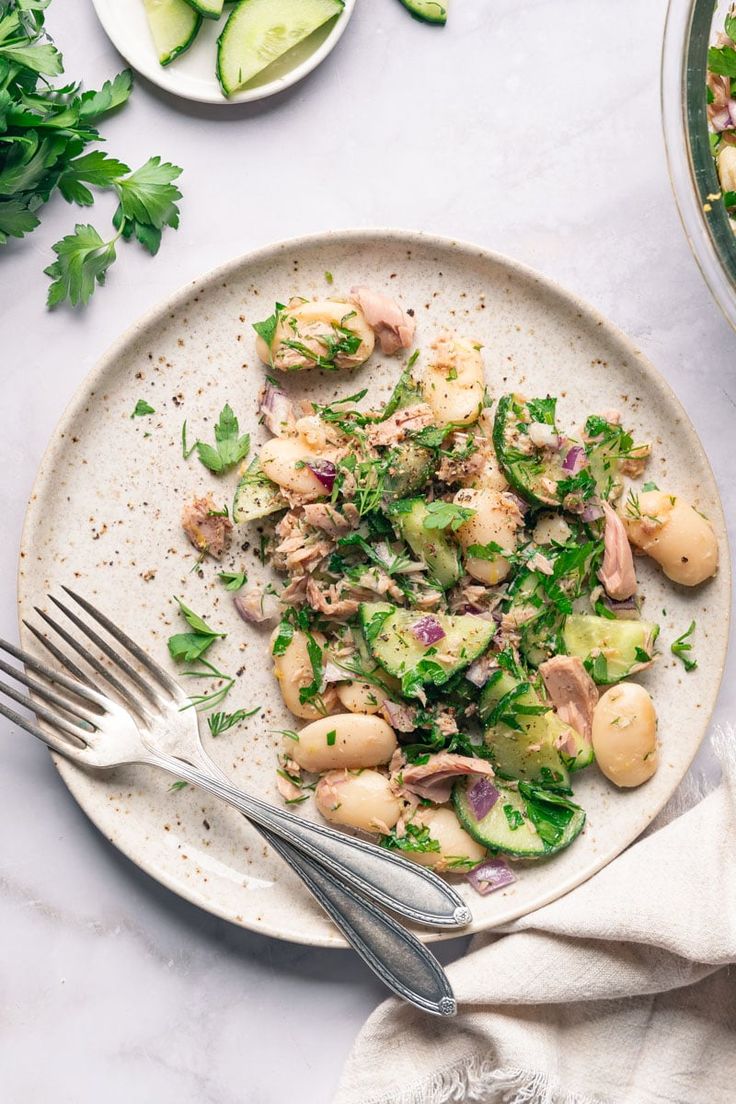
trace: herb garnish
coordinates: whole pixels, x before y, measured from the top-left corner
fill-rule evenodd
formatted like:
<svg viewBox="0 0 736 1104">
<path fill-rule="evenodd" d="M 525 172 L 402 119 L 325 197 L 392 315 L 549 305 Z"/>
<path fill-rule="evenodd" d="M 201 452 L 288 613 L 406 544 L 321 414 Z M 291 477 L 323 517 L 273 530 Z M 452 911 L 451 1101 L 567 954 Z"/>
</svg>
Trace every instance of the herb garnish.
<svg viewBox="0 0 736 1104">
<path fill-rule="evenodd" d="M 448 528 L 456 532 L 464 523 L 475 515 L 477 510 L 441 500 L 426 503 L 427 514 L 423 521 L 423 528 L 430 530 L 442 530 Z"/>
<path fill-rule="evenodd" d="M 686 631 L 671 644 L 671 651 L 683 664 L 687 673 L 696 669 L 698 665 L 697 661 L 688 655 L 692 650 L 692 643 L 688 638 L 692 636 L 696 627 L 696 622 L 693 620 Z"/>
<path fill-rule="evenodd" d="M 250 436 L 246 434 L 239 436 L 239 422 L 228 403 L 220 413 L 218 422 L 214 429 L 216 443 L 215 447 L 200 441 L 195 444 L 200 461 L 211 471 L 218 474 L 242 460 L 248 455 L 250 448 Z"/>
<path fill-rule="evenodd" d="M 217 638 L 224 638 L 227 634 L 218 632 L 210 628 L 201 617 L 184 604 L 180 599 L 176 598 L 181 613 L 193 631 L 188 633 L 175 634 L 169 638 L 168 645 L 169 651 L 173 659 L 191 662 L 200 659 Z"/>
<path fill-rule="evenodd" d="M 230 713 L 222 712 L 209 715 L 207 719 L 211 735 L 216 737 L 238 724 L 243 720 L 255 715 L 261 710 L 261 706 L 257 706 L 250 710 L 240 709 Z"/>
<path fill-rule="evenodd" d="M 134 409 L 130 416 L 131 419 L 148 415 L 153 414 L 156 412 L 154 408 L 148 404 L 145 400 L 139 399 L 136 404 Z"/>
<path fill-rule="evenodd" d="M 440 851 L 440 842 L 431 837 L 429 827 L 408 823 L 405 827 L 405 835 L 398 836 L 395 829 L 387 835 L 380 836 L 379 845 L 387 849 L 423 853 L 436 853 Z"/>
<path fill-rule="evenodd" d="M 219 572 L 218 577 L 223 583 L 227 591 L 236 591 L 242 588 L 247 581 L 248 576 L 246 572 L 242 571 L 237 573 L 227 572 Z"/>
</svg>

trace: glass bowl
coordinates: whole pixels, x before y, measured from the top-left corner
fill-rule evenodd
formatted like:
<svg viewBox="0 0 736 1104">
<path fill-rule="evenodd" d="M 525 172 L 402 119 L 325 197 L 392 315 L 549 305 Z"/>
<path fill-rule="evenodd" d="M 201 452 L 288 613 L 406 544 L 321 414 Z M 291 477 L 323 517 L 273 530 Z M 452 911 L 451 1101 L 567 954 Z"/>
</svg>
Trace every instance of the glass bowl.
<svg viewBox="0 0 736 1104">
<path fill-rule="evenodd" d="M 730 323 L 736 329 L 736 236 L 724 205 L 720 200 L 721 188 L 710 146 L 706 99 L 707 49 L 721 29 L 731 2 L 721 2 L 714 4 L 713 0 L 669 0 L 663 46 L 661 77 L 662 118 L 670 178 L 684 229 L 697 262 L 712 293 Z"/>
</svg>

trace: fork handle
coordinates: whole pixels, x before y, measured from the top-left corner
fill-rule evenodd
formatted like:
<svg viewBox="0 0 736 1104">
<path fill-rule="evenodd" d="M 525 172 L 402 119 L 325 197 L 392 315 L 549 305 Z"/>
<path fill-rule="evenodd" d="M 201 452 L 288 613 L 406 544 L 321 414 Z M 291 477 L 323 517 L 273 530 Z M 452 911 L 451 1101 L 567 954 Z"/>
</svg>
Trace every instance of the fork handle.
<svg viewBox="0 0 736 1104">
<path fill-rule="evenodd" d="M 389 916 L 337 880 L 320 865 L 302 853 L 297 852 L 267 830 L 259 829 L 267 841 L 295 871 L 356 952 L 384 984 L 395 994 L 426 1012 L 445 1017 L 456 1015 L 456 1003 L 448 978 L 438 961 L 418 939 Z"/>
<path fill-rule="evenodd" d="M 327 827 L 313 823 L 270 805 L 183 761 L 157 752 L 146 760 L 180 779 L 191 783 L 222 799 L 259 825 L 285 840 L 309 859 L 341 878 L 346 885 L 410 920 L 428 926 L 456 929 L 469 923 L 472 918 L 470 910 L 454 889 L 428 869 L 412 863 L 390 851 Z"/>
</svg>

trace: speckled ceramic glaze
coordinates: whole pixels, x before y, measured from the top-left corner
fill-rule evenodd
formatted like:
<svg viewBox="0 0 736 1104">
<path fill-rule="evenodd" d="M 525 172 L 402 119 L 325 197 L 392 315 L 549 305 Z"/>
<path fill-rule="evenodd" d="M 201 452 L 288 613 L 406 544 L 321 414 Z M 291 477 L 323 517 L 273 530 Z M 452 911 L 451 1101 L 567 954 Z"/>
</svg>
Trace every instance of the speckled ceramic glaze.
<svg viewBox="0 0 736 1104">
<path fill-rule="evenodd" d="M 712 521 L 721 541 L 721 570 L 716 578 L 693 592 L 671 585 L 648 560 L 639 564 L 645 616 L 660 623 L 662 656 L 640 679 L 654 696 L 659 718 L 661 765 L 651 782 L 631 792 L 616 791 L 593 767 L 575 778 L 575 795 L 589 813 L 583 836 L 557 858 L 520 867 L 518 883 L 484 899 L 465 886 L 476 932 L 509 921 L 563 894 L 609 862 L 646 827 L 677 786 L 699 746 L 715 701 L 725 655 L 730 594 L 728 560 L 722 513 L 712 473 L 689 419 L 664 381 L 620 333 L 586 306 L 528 269 L 475 247 L 404 232 L 362 231 L 328 234 L 275 246 L 230 263 L 186 288 L 135 326 L 104 356 L 69 407 L 45 455 L 28 510 L 19 567 L 20 613 L 26 616 L 62 583 L 70 584 L 99 605 L 161 662 L 169 665 L 166 637 L 184 628 L 172 596 L 178 595 L 226 636 L 209 653 L 221 670 L 238 674 L 226 708 L 263 706 L 257 717 L 209 742 L 214 756 L 240 786 L 278 802 L 274 781 L 276 736 L 270 731 L 293 726 L 272 679 L 266 632 L 244 625 L 217 576 L 218 570 L 247 570 L 252 582 L 269 576 L 255 555 L 260 540 L 256 525 L 241 527 L 223 564 L 205 563 L 200 572 L 178 522 L 183 501 L 208 489 L 222 504 L 231 502 L 237 476 L 215 477 L 180 449 L 184 418 L 190 439 L 211 439 L 213 422 L 228 400 L 257 446 L 268 436 L 258 424 L 255 400 L 265 372 L 255 354 L 253 324 L 291 295 L 337 294 L 360 282 L 389 292 L 416 311 L 418 348 L 424 347 L 445 324 L 483 343 L 488 387 L 494 397 L 509 389 L 558 394 L 561 423 L 575 427 L 587 413 L 618 407 L 638 438 L 655 446 L 647 478 L 692 500 Z M 58 771 L 74 796 L 106 837 L 156 879 L 201 907 L 255 931 L 314 945 L 340 945 L 342 941 L 293 875 L 237 813 L 189 788 L 170 792 L 170 778 L 140 766 L 95 776 L 61 760 Z M 374 397 L 385 399 L 402 366 L 400 360 L 375 356 L 364 368 L 347 374 L 298 374 L 284 381 L 290 392 L 323 402 L 368 387 Z M 698 669 L 689 675 L 669 653 L 669 643 L 696 618 Z M 129 417 L 138 399 L 145 399 L 157 413 L 140 419 Z M 35 641 L 22 627 L 23 644 L 33 650 Z"/>
</svg>

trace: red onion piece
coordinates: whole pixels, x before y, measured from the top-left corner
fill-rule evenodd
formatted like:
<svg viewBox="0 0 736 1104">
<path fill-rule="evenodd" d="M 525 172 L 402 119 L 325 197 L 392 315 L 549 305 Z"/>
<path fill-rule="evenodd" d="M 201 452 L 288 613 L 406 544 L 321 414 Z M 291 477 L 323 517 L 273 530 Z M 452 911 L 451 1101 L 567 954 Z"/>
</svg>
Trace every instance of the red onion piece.
<svg viewBox="0 0 736 1104">
<path fill-rule="evenodd" d="M 282 436 L 286 430 L 294 426 L 295 418 L 291 402 L 285 393 L 270 383 L 266 383 L 259 397 L 259 411 L 265 424 L 271 433 L 277 436 Z"/>
<path fill-rule="evenodd" d="M 476 820 L 481 821 L 493 807 L 500 796 L 499 792 L 487 776 L 478 776 L 468 788 L 466 792 L 467 799 Z"/>
<path fill-rule="evenodd" d="M 336 466 L 329 460 L 321 459 L 311 463 L 307 462 L 306 466 L 324 486 L 327 491 L 331 493 L 333 488 L 337 472 Z"/>
<path fill-rule="evenodd" d="M 563 461 L 562 468 L 566 473 L 576 473 L 580 468 L 585 456 L 585 451 L 582 446 L 576 445 L 570 448 Z"/>
<path fill-rule="evenodd" d="M 514 502 L 522 515 L 525 515 L 531 508 L 528 502 L 519 496 L 512 492 L 503 492 L 506 498 Z"/>
<path fill-rule="evenodd" d="M 446 634 L 439 622 L 433 617 L 428 615 L 421 618 L 412 626 L 411 631 L 415 638 L 426 646 L 432 645 L 444 638 Z"/>
<path fill-rule="evenodd" d="M 242 618 L 250 624 L 260 624 L 268 621 L 272 621 L 280 616 L 280 604 L 275 596 L 267 593 L 258 585 L 241 594 L 237 595 L 233 600 L 235 607 Z"/>
<path fill-rule="evenodd" d="M 616 618 L 623 619 L 639 619 L 639 612 L 635 596 L 621 600 L 614 600 L 604 593 L 601 597 L 601 602 L 613 613 Z"/>
<path fill-rule="evenodd" d="M 582 520 L 588 523 L 598 520 L 604 516 L 604 512 L 601 506 L 597 503 L 591 502 L 585 506 L 581 513 Z"/>
<path fill-rule="evenodd" d="M 503 859 L 490 859 L 476 867 L 467 874 L 467 880 L 480 895 L 484 896 L 517 881 L 517 878 Z"/>
</svg>

